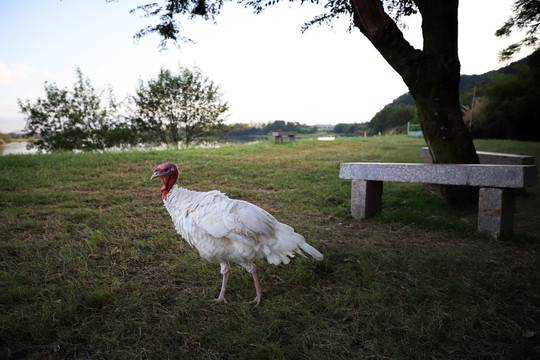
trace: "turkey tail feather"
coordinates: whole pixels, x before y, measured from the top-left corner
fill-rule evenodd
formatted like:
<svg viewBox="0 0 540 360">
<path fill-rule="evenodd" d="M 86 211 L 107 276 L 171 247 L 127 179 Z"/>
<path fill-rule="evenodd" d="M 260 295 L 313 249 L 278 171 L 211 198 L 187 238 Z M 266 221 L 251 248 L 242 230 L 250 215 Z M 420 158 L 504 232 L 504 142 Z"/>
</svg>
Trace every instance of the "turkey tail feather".
<svg viewBox="0 0 540 360">
<path fill-rule="evenodd" d="M 300 244 L 300 248 L 307 253 L 317 260 L 322 260 L 323 258 L 323 254 L 322 254 L 316 249 L 310 245 L 304 242 Z"/>
</svg>

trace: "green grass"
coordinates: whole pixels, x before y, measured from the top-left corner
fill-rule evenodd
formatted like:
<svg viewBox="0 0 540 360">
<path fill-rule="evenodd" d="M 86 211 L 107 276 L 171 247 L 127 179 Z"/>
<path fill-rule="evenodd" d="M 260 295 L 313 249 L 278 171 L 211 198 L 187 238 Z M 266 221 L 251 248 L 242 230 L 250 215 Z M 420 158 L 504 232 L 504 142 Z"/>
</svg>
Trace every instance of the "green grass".
<svg viewBox="0 0 540 360">
<path fill-rule="evenodd" d="M 269 142 L 220 148 L 87 154 L 13 155 L 0 157 L 0 359 L 88 358 L 93 359 L 300 359 L 390 358 L 395 359 L 534 359 L 540 357 L 540 227 L 537 213 L 540 203 L 538 185 L 517 196 L 514 237 L 496 241 L 476 234 L 476 214 L 472 211 L 448 207 L 436 191 L 417 184 L 385 184 L 382 214 L 361 222 L 350 217 L 350 181 L 338 179 L 341 161 L 422 162 L 418 151 L 425 143 L 419 138 L 397 136 L 374 138 L 346 138 L 331 142 L 300 140 L 295 144 L 275 145 Z M 181 185 L 199 191 L 218 189 L 233 197 L 253 202 L 295 228 L 326 256 L 322 262 L 297 257 L 288 265 L 275 267 L 260 260 L 258 267 L 264 293 L 261 305 L 255 308 L 248 302 L 255 296 L 251 276 L 233 264 L 226 305 L 213 305 L 208 301 L 218 295 L 221 280 L 218 265 L 206 263 L 175 232 L 159 195 L 160 181 L 149 181 L 153 169 L 165 160 L 179 164 Z M 478 141 L 478 150 L 531 154 L 540 160 L 540 144 L 509 141 Z"/>
</svg>

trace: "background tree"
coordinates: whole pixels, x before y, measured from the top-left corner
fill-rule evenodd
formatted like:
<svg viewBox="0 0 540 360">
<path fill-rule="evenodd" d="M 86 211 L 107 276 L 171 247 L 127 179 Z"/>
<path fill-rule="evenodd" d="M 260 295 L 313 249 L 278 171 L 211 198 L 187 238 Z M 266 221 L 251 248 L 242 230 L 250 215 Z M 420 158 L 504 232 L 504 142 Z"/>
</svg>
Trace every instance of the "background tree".
<svg viewBox="0 0 540 360">
<path fill-rule="evenodd" d="M 269 123 L 262 128 L 261 129 L 261 134 L 268 134 L 272 132 L 281 131 L 295 131 L 299 133 L 304 133 L 304 134 L 317 132 L 317 126 L 310 126 L 296 122 L 287 122 L 283 120 L 276 120 L 275 122 Z"/>
<path fill-rule="evenodd" d="M 411 122 L 417 124 L 416 108 L 410 105 L 398 104 L 400 105 L 387 106 L 377 113 L 369 123 L 368 127 L 371 134 L 385 133 L 390 130 L 398 128 L 402 132 L 406 132 L 406 126 L 408 122 Z"/>
<path fill-rule="evenodd" d="M 240 138 L 259 137 L 263 136 L 265 137 L 272 132 L 277 131 L 295 131 L 301 134 L 311 134 L 316 133 L 318 129 L 317 126 L 310 126 L 305 124 L 301 124 L 297 122 L 288 122 L 281 120 L 276 120 L 265 125 L 253 126 L 246 124 L 233 124 L 227 133 L 227 137 L 234 138 Z"/>
<path fill-rule="evenodd" d="M 50 84 L 46 82 L 44 86 L 46 95 L 45 99 L 39 98 L 34 102 L 18 100 L 20 110 L 26 117 L 27 122 L 24 131 L 26 135 L 39 139 L 30 143 L 28 147 L 37 147 L 39 151 L 78 150 L 93 150 L 104 149 L 118 144 L 130 137 L 130 132 L 114 118 L 117 114 L 118 104 L 112 95 L 112 89 L 98 91 L 93 88 L 89 79 L 84 77 L 82 71 L 77 67 L 76 72 L 77 79 L 72 91 L 58 88 L 56 84 Z M 103 104 L 104 95 L 108 96 L 107 104 Z"/>
<path fill-rule="evenodd" d="M 351 26 L 356 26 L 368 39 L 386 60 L 401 76 L 415 100 L 422 131 L 435 163 L 479 163 L 470 133 L 462 120 L 459 98 L 460 64 L 458 56 L 458 0 L 385 0 L 383 5 L 382 0 L 321 0 L 320 3 L 326 11 L 305 25 L 327 23 L 340 16 L 348 16 L 351 20 Z M 148 16 L 159 17 L 160 23 L 144 29 L 136 35 L 141 36 L 150 33 L 157 33 L 163 38 L 162 45 L 168 40 L 176 41 L 183 38 L 178 15 L 190 18 L 198 15 L 208 18 L 214 18 L 220 11 L 225 0 L 165 0 L 161 2 L 149 4 L 137 7 Z M 411 15 L 418 12 L 422 15 L 423 50 L 415 49 L 405 39 L 396 22 L 403 16 Z M 445 194 L 450 201 L 472 200 L 467 192 L 448 187 Z M 257 13 L 277 2 L 263 0 L 239 0 L 243 5 L 253 7 Z"/>
<path fill-rule="evenodd" d="M 370 135 L 377 134 L 369 129 L 369 123 L 354 123 L 350 124 L 344 123 L 339 123 L 334 126 L 333 132 L 337 134 L 348 136 L 364 136 L 365 133 Z"/>
<path fill-rule="evenodd" d="M 221 99 L 222 95 L 219 90 L 219 86 L 203 76 L 199 69 L 192 70 L 185 68 L 181 68 L 176 76 L 170 70 L 162 69 L 156 78 L 150 80 L 145 84 L 141 79 L 136 94 L 133 98 L 138 116 L 135 120 L 139 128 L 149 134 L 159 142 L 170 143 L 176 146 L 181 141 L 187 146 L 197 140 L 201 140 L 213 136 L 224 136 L 227 129 L 223 116 L 228 110 L 228 104 Z"/>
<path fill-rule="evenodd" d="M 540 140 L 540 85 L 540 50 L 536 50 L 528 59 L 527 63 L 521 65 L 520 71 L 516 74 L 498 74 L 491 77 L 491 82 L 481 87 L 482 98 L 481 115 L 473 117 L 473 133 L 474 137 L 526 140 L 535 141 Z"/>
<path fill-rule="evenodd" d="M 511 59 L 517 52 L 519 52 L 522 46 L 535 47 L 538 41 L 538 36 L 540 29 L 540 1 L 536 0 L 516 0 L 513 6 L 513 11 L 514 15 L 509 18 L 501 28 L 496 31 L 495 35 L 500 37 L 509 36 L 514 30 L 525 31 L 526 29 L 525 36 L 519 41 L 510 45 L 500 53 L 500 58 L 502 61 Z"/>
</svg>

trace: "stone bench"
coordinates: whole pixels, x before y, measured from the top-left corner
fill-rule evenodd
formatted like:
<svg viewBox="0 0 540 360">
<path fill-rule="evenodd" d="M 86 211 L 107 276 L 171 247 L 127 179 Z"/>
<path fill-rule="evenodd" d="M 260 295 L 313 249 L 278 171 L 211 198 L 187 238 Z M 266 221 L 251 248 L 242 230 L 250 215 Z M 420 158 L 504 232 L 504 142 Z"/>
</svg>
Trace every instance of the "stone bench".
<svg viewBox="0 0 540 360">
<path fill-rule="evenodd" d="M 283 137 L 286 136 L 288 140 L 288 142 L 295 142 L 296 138 L 297 132 L 293 131 L 286 132 L 280 131 L 276 132 L 272 132 L 272 136 L 276 137 L 275 138 L 275 144 L 282 144 L 283 142 Z"/>
<path fill-rule="evenodd" d="M 515 189 L 533 186 L 537 183 L 537 168 L 533 165 L 445 164 L 389 163 L 342 163 L 340 169 L 340 179 L 352 179 L 351 204 L 352 217 L 359 219 L 365 219 L 381 211 L 383 185 L 383 181 L 479 187 L 478 220 L 478 231 L 488 233 L 496 237 L 511 235 L 513 230 L 513 219 L 515 196 Z"/>
</svg>

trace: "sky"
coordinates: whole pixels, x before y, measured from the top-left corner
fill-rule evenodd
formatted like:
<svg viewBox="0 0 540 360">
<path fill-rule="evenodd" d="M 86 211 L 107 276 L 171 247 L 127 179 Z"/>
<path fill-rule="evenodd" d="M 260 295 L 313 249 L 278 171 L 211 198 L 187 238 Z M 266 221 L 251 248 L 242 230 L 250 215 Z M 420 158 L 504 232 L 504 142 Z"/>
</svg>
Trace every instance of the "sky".
<svg viewBox="0 0 540 360">
<path fill-rule="evenodd" d="M 334 27 L 312 27 L 303 34 L 300 27 L 322 11 L 322 7 L 308 3 L 303 5 L 282 2 L 257 15 L 235 3 L 227 3 L 215 22 L 201 20 L 183 20 L 184 34 L 192 39 L 194 43 L 180 43 L 180 49 L 171 43 L 166 51 L 159 51 L 160 38 L 153 35 L 134 41 L 134 33 L 155 21 L 130 12 L 135 6 L 152 2 L 148 0 L 121 0 L 111 3 L 101 0 L 0 0 L 0 117 L 0 132 L 22 131 L 25 125 L 24 116 L 19 112 L 18 99 L 34 101 L 45 97 L 44 82 L 72 90 L 78 66 L 95 88 L 100 89 L 110 85 L 119 100 L 134 92 L 140 80 L 146 81 L 157 76 L 161 67 L 175 71 L 180 67 L 198 67 L 206 77 L 219 84 L 225 101 L 229 104 L 228 123 L 263 123 L 276 120 L 294 121 L 310 125 L 363 122 L 368 121 L 389 102 L 408 91 L 401 78 L 386 62 L 359 30 L 347 32 L 348 20 L 337 21 Z M 513 40 L 496 38 L 493 33 L 510 17 L 512 0 L 461 0 L 459 8 L 459 52 L 462 74 L 480 74 L 504 66 L 498 60 L 498 52 Z M 422 47 L 419 15 L 405 19 L 404 37 L 416 48 Z M 517 60 L 531 53 L 526 51 L 513 59 Z"/>
</svg>

